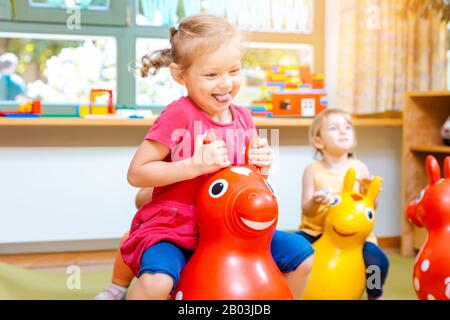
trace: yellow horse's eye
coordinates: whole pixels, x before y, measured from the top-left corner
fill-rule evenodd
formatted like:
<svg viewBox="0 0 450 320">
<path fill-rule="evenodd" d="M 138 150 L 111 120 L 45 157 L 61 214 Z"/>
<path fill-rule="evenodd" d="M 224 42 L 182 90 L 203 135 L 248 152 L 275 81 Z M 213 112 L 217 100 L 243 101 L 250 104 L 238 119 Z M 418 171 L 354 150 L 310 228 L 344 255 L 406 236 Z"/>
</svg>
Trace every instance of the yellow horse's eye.
<svg viewBox="0 0 450 320">
<path fill-rule="evenodd" d="M 366 208 L 365 211 L 366 216 L 369 221 L 370 221 L 374 220 L 375 216 L 374 210 L 371 208 Z"/>
</svg>

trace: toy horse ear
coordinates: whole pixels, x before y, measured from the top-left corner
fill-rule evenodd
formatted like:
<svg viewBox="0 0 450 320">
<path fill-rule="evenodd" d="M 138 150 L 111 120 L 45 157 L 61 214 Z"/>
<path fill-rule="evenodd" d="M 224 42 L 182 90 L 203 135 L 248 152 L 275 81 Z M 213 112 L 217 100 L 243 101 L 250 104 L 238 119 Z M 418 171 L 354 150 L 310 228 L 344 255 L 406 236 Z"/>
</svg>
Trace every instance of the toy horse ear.
<svg viewBox="0 0 450 320">
<path fill-rule="evenodd" d="M 347 170 L 344 180 L 343 188 L 343 192 L 352 192 L 353 190 L 356 174 L 354 169 L 352 168 L 351 168 Z"/>
<path fill-rule="evenodd" d="M 449 179 L 450 179 L 450 156 L 447 156 L 444 161 L 444 169 L 445 177 Z"/>
<path fill-rule="evenodd" d="M 375 203 L 377 197 L 381 189 L 382 181 L 381 177 L 375 176 L 371 182 L 368 188 L 366 195 L 366 197 L 372 201 L 372 203 Z"/>
<path fill-rule="evenodd" d="M 431 185 L 436 183 L 441 177 L 440 169 L 438 161 L 433 156 L 429 155 L 428 155 L 426 159 L 426 167 L 428 176 L 429 184 Z"/>
</svg>

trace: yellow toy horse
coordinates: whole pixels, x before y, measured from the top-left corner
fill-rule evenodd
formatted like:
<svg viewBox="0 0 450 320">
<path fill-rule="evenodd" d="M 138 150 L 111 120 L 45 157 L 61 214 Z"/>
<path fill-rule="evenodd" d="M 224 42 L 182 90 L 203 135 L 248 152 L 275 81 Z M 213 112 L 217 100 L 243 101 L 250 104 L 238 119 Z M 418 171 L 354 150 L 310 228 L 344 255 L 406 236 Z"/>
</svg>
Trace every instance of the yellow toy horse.
<svg viewBox="0 0 450 320">
<path fill-rule="evenodd" d="M 368 190 L 365 195 L 353 191 L 355 179 L 355 169 L 349 169 L 346 173 L 342 192 L 331 205 L 326 216 L 323 235 L 313 245 L 315 251 L 313 268 L 303 299 L 360 299 L 366 286 L 366 269 L 363 257 L 363 245 L 373 228 L 375 220 L 374 204 L 380 190 L 382 181 L 380 177 L 375 177 L 370 184 Z"/>
</svg>

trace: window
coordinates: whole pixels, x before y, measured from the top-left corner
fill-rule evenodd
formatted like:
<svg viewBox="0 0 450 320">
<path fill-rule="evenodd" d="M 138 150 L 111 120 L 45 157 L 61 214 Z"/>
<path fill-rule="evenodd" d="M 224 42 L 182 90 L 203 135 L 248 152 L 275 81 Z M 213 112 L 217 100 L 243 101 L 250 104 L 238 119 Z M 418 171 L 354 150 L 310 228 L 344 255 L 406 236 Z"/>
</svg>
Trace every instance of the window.
<svg viewBox="0 0 450 320">
<path fill-rule="evenodd" d="M 110 7 L 110 0 L 30 0 L 29 2 L 31 7 L 40 8 L 74 8 L 78 7 L 83 10 L 108 10 Z"/>
<path fill-rule="evenodd" d="M 165 106 L 174 100 L 186 94 L 186 91 L 184 87 L 176 83 L 173 79 L 168 68 L 163 68 L 154 76 L 150 76 L 143 79 L 137 71 L 136 73 L 136 101 L 137 105 L 161 105 Z M 165 39 L 141 39 L 136 40 L 136 54 L 137 66 L 141 58 L 148 52 L 169 47 L 169 41 Z"/>
<path fill-rule="evenodd" d="M 169 26 L 188 16 L 201 12 L 209 12 L 223 16 L 238 26 L 243 30 L 251 31 L 274 32 L 288 32 L 310 34 L 313 29 L 313 0 L 203 0 L 139 0 L 138 10 L 136 20 L 138 25 Z"/>
<path fill-rule="evenodd" d="M 33 97 L 41 97 L 45 101 L 63 103 L 86 101 L 88 89 L 95 87 L 115 90 L 118 105 L 162 106 L 184 94 L 186 90 L 173 81 L 168 70 L 161 70 L 157 76 L 145 78 L 138 76 L 133 77 L 128 70 L 128 65 L 141 57 L 148 51 L 168 46 L 168 27 L 186 16 L 199 12 L 209 12 L 223 15 L 240 27 L 251 44 L 243 60 L 243 86 L 235 102 L 247 104 L 259 94 L 259 87 L 264 77 L 262 65 L 310 65 L 313 72 L 322 73 L 324 69 L 324 0 L 131 0 L 127 1 L 111 0 L 26 0 L 16 1 L 16 20 L 21 23 L 13 22 L 8 0 L 0 0 L 0 18 L 8 21 L 0 20 L 0 52 L 9 51 L 16 53 L 20 61 L 18 73 L 25 79 L 27 94 Z M 79 52 L 88 52 L 92 51 L 93 57 L 101 57 L 102 62 L 95 68 L 88 68 L 88 80 L 76 73 L 77 68 L 86 68 L 77 58 Z M 72 29 L 65 26 L 73 12 L 79 12 L 81 29 Z M 42 50 L 40 59 L 24 50 Z M 70 81 L 70 75 L 82 80 Z M 130 12 L 134 13 L 131 21 L 127 18 Z M 90 63 L 89 59 L 82 59 L 86 65 Z M 115 57 L 119 57 L 118 65 Z"/>
<path fill-rule="evenodd" d="M 95 88 L 115 90 L 117 85 L 116 74 L 116 42 L 114 38 L 104 37 L 64 37 L 51 35 L 41 36 L 30 34 L 25 36 L 16 34 L 0 34 L 0 52 L 9 52 L 17 55 L 18 61 L 16 73 L 25 83 L 25 96 L 34 99 L 39 99 L 45 103 L 88 103 L 90 90 Z"/>
<path fill-rule="evenodd" d="M 84 24 L 89 25 L 126 25 L 126 15 L 127 1 L 95 0 L 23 0 L 21 1 L 16 1 L 17 20 L 27 22 L 35 22 L 70 23 L 74 20 L 79 20 L 80 26 Z"/>
<path fill-rule="evenodd" d="M 231 0 L 227 1 L 211 0 L 138 0 L 136 10 L 136 24 L 140 26 L 170 26 L 187 16 L 201 12 L 209 12 L 224 16 L 239 27 L 246 35 L 250 42 L 250 46 L 246 51 L 243 62 L 243 85 L 235 102 L 244 105 L 249 105 L 253 99 L 259 99 L 260 87 L 264 84 L 265 76 L 263 66 L 279 65 L 286 66 L 309 66 L 313 72 L 322 73 L 324 67 L 323 40 L 324 26 L 316 22 L 323 21 L 324 0 Z M 160 89 L 151 92 L 152 96 L 146 96 L 151 93 L 146 88 L 155 82 L 163 83 L 171 83 L 171 77 L 167 70 L 162 70 L 160 77 L 164 74 L 168 77 L 162 81 L 154 80 L 137 80 L 137 94 L 136 99 L 138 104 L 157 103 L 156 101 L 171 101 L 181 93 L 176 90 L 165 91 Z M 145 50 L 137 49 L 137 59 L 141 58 Z M 150 45 L 146 49 L 151 50 Z"/>
</svg>

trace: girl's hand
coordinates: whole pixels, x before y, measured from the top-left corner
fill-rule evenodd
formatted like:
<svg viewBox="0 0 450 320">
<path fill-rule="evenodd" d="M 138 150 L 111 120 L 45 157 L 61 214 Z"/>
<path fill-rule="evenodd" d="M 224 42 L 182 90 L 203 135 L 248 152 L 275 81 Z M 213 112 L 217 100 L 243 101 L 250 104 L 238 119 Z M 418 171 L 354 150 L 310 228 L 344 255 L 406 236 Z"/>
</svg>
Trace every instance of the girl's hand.
<svg viewBox="0 0 450 320">
<path fill-rule="evenodd" d="M 196 138 L 193 159 L 194 165 L 197 166 L 199 175 L 209 174 L 231 165 L 231 163 L 228 159 L 228 151 L 223 140 L 218 140 L 210 142 L 206 145 L 205 142 L 206 134 L 196 136 Z"/>
<path fill-rule="evenodd" d="M 251 163 L 260 168 L 261 174 L 267 176 L 271 165 L 273 160 L 273 153 L 270 147 L 266 138 L 262 138 L 256 137 L 250 143 L 249 155 L 249 159 Z"/>
<path fill-rule="evenodd" d="M 338 193 L 334 190 L 330 188 L 324 188 L 315 192 L 313 196 L 314 201 L 321 204 L 325 205 L 329 205 L 335 198 L 337 194 Z"/>
</svg>

